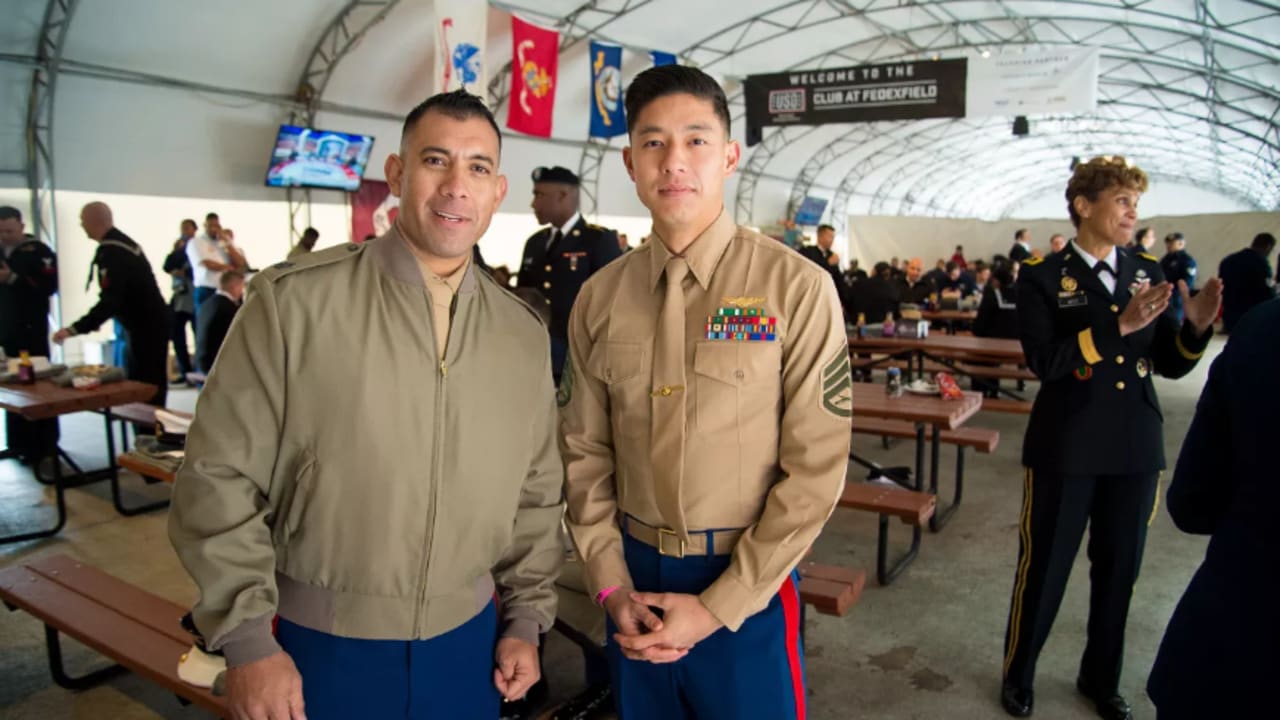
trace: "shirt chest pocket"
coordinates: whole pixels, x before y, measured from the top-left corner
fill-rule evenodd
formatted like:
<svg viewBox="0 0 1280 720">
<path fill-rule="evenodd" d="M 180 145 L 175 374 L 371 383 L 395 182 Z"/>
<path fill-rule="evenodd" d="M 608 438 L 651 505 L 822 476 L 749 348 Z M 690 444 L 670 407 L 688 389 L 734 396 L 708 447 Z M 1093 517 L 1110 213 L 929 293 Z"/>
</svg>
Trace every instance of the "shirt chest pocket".
<svg viewBox="0 0 1280 720">
<path fill-rule="evenodd" d="M 647 378 L 647 355 L 644 345 L 638 342 L 606 341 L 596 344 L 589 355 L 587 373 L 606 385 L 609 397 L 614 434 L 633 437 L 646 434 L 649 429 L 650 408 Z"/>
<path fill-rule="evenodd" d="M 739 442 L 750 437 L 752 442 L 768 442 L 769 437 L 776 437 L 781 400 L 781 345 L 777 343 L 755 342 L 705 341 L 695 345 L 694 369 L 695 415 L 696 431 L 706 439 Z"/>
</svg>

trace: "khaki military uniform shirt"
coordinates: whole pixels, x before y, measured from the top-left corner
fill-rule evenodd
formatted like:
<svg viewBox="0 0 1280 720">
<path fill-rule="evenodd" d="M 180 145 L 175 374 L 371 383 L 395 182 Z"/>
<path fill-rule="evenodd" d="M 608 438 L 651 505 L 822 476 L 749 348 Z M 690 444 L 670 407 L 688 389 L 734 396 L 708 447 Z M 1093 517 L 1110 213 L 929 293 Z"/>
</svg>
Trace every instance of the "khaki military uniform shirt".
<svg viewBox="0 0 1280 720">
<path fill-rule="evenodd" d="M 444 359 L 451 320 L 452 303 L 465 275 L 466 268 L 470 262 L 470 254 L 461 266 L 447 277 L 441 277 L 435 274 L 410 247 L 410 251 L 418 262 L 418 266 L 432 300 L 432 318 L 438 356 L 442 360 Z M 401 241 L 408 244 L 407 240 L 402 239 Z"/>
<path fill-rule="evenodd" d="M 663 399 L 683 403 L 687 421 L 679 502 L 689 531 L 743 527 L 730 567 L 700 597 L 709 610 L 732 631 L 768 604 L 820 531 L 838 501 L 845 479 L 851 431 L 850 376 L 847 342 L 836 292 L 826 272 L 779 242 L 738 226 L 724 212 L 685 252 L 690 271 L 685 279 L 685 388 Z M 651 460 L 651 403 L 663 380 L 653 377 L 655 334 L 664 297 L 664 265 L 671 254 L 657 237 L 602 269 L 586 283 L 573 309 L 569 325 L 570 361 L 559 394 L 569 529 L 587 567 L 589 593 L 613 586 L 633 587 L 623 554 L 619 511 L 654 527 L 677 527 L 659 511 L 653 470 L 669 463 Z M 720 323 L 736 309 L 773 332 L 738 337 L 741 322 Z"/>
</svg>

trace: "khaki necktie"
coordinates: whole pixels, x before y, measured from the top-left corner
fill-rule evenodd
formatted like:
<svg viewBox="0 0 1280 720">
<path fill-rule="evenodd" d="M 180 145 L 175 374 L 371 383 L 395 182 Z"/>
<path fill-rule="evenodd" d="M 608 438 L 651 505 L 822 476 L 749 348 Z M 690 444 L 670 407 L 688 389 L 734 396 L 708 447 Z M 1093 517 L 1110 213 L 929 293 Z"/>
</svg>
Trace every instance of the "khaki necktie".
<svg viewBox="0 0 1280 720">
<path fill-rule="evenodd" d="M 684 451 L 686 432 L 685 303 L 682 283 L 690 268 L 683 257 L 670 257 L 665 265 L 666 289 L 656 333 L 651 400 L 651 464 L 655 487 L 656 502 L 663 519 L 684 540 L 688 535 L 681 498 L 681 485 L 684 466 Z"/>
</svg>

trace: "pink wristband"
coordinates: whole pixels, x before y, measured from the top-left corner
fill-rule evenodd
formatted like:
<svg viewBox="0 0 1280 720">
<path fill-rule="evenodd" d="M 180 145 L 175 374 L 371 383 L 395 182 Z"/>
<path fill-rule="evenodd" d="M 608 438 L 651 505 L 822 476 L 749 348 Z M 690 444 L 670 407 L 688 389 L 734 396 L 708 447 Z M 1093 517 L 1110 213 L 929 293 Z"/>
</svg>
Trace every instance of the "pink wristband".
<svg viewBox="0 0 1280 720">
<path fill-rule="evenodd" d="M 611 586 L 603 589 L 595 596 L 595 603 L 600 606 L 603 606 L 607 598 L 614 592 L 619 589 L 620 586 Z"/>
</svg>

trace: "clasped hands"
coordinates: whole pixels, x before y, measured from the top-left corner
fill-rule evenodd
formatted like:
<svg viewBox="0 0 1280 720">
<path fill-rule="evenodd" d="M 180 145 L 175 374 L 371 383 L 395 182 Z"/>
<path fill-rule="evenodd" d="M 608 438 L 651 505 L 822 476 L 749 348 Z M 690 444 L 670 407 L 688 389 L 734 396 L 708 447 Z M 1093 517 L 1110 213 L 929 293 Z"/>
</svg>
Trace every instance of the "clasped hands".
<svg viewBox="0 0 1280 720">
<path fill-rule="evenodd" d="M 685 657 L 694 646 L 723 626 L 696 595 L 677 593 L 643 593 L 621 587 L 606 598 L 604 605 L 618 630 L 614 635 L 623 655 L 629 659 L 661 664 L 675 662 Z M 662 609 L 663 617 L 659 618 L 653 608 Z"/>
</svg>

